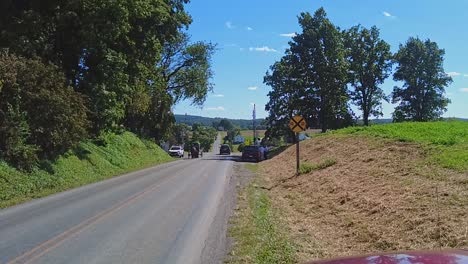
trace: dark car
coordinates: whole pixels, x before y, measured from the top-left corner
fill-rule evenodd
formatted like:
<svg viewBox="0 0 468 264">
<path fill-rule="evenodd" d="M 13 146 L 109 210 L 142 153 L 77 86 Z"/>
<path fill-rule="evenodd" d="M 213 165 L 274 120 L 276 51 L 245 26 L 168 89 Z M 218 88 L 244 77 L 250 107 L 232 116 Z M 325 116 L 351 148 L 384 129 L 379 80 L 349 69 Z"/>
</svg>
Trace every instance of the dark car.
<svg viewBox="0 0 468 264">
<path fill-rule="evenodd" d="M 242 151 L 242 161 L 252 161 L 259 162 L 263 160 L 264 160 L 264 148 L 261 146 L 245 146 Z"/>
<path fill-rule="evenodd" d="M 191 144 L 190 150 L 191 158 L 198 158 L 203 155 L 202 152 L 199 142 L 195 142 Z"/>
<path fill-rule="evenodd" d="M 382 263 L 389 264 L 455 264 L 468 263 L 468 251 L 464 250 L 441 250 L 439 251 L 421 251 L 411 252 L 389 253 L 384 253 L 380 255 L 370 255 L 358 257 L 349 257 L 329 260 L 313 261 L 308 264 L 355 264 L 357 263 L 368 264 Z"/>
<path fill-rule="evenodd" d="M 231 150 L 229 145 L 224 145 L 226 144 L 222 145 L 221 144 L 220 151 L 220 155 L 229 155 L 231 154 Z"/>
</svg>

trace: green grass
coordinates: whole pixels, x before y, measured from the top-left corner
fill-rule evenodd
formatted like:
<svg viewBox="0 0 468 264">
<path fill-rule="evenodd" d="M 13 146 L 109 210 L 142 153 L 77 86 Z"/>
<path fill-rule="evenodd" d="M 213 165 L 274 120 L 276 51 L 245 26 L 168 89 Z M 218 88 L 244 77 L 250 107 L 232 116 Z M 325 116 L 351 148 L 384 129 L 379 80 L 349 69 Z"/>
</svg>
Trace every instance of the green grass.
<svg viewBox="0 0 468 264">
<path fill-rule="evenodd" d="M 230 230 L 230 235 L 235 239 L 235 244 L 230 254 L 230 258 L 226 261 L 229 263 L 289 263 L 296 263 L 295 248 L 293 244 L 288 240 L 286 233 L 283 229 L 272 207 L 270 199 L 265 190 L 258 189 L 253 182 L 246 189 L 241 192 L 241 197 L 247 197 L 240 205 L 241 209 L 238 215 L 233 222 L 233 226 Z"/>
<path fill-rule="evenodd" d="M 320 170 L 327 168 L 336 164 L 336 161 L 337 160 L 328 158 L 324 160 L 318 164 L 313 164 L 306 162 L 301 162 L 299 169 L 299 174 L 305 174 L 309 173 L 313 171 Z"/>
<path fill-rule="evenodd" d="M 403 142 L 412 142 L 419 143 L 428 148 L 430 155 L 429 160 L 443 167 L 453 169 L 463 172 L 468 171 L 468 122 L 458 121 L 446 121 L 442 122 L 432 122 L 420 123 L 416 122 L 398 123 L 379 125 L 375 125 L 368 127 L 352 127 L 331 132 L 334 134 L 343 134 L 364 135 L 391 139 Z"/>
<path fill-rule="evenodd" d="M 0 161 L 0 208 L 2 208 L 23 202 L 31 199 L 40 197 L 103 180 L 121 174 L 173 160 L 158 146 L 150 141 L 141 139 L 129 132 L 118 135 L 112 134 L 106 134 L 101 137 L 99 145 L 92 142 L 85 142 L 75 149 L 58 158 L 57 160 L 43 165 L 43 169 L 36 169 L 29 173 L 19 171 Z"/>
<path fill-rule="evenodd" d="M 244 165 L 245 167 L 246 168 L 250 170 L 250 171 L 254 173 L 258 173 L 259 168 L 258 164 L 256 164 L 248 163 Z"/>
</svg>

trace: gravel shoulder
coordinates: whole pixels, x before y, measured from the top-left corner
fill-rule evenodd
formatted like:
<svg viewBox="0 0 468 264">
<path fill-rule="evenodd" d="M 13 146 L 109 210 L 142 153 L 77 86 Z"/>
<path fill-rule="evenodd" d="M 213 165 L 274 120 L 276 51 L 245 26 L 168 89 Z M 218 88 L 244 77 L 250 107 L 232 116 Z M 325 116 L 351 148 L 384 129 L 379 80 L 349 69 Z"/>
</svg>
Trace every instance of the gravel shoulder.
<svg viewBox="0 0 468 264">
<path fill-rule="evenodd" d="M 201 263 L 212 264 L 223 263 L 228 256 L 232 248 L 233 240 L 229 235 L 229 230 L 231 226 L 230 220 L 238 206 L 238 192 L 243 188 L 249 184 L 255 175 L 252 171 L 246 168 L 243 163 L 235 162 L 233 166 L 233 170 L 225 190 L 225 194 L 219 205 L 218 211 L 212 224 L 211 230 L 215 230 L 215 232 L 211 232 L 208 238 L 205 242 L 205 246 L 202 253 L 201 259 Z"/>
</svg>

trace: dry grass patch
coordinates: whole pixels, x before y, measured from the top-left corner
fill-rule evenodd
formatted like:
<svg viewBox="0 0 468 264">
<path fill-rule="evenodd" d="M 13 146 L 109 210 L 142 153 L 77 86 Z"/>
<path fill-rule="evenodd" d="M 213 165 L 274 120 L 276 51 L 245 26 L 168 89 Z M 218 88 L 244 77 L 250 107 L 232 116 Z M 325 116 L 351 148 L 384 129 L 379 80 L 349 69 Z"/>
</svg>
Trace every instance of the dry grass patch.
<svg viewBox="0 0 468 264">
<path fill-rule="evenodd" d="M 296 243 L 300 245 L 298 255 L 300 262 L 318 258 L 343 256 L 381 251 L 444 248 L 459 248 L 468 246 L 468 174 L 456 172 L 431 165 L 426 161 L 426 151 L 417 144 L 391 141 L 361 136 L 333 135 L 318 138 L 301 143 L 301 161 L 311 164 L 321 164 L 325 158 L 332 159 L 337 163 L 296 177 L 292 177 L 295 173 L 295 147 L 290 148 L 273 159 L 263 162 L 261 166 L 261 173 L 272 200 L 273 206 L 282 210 Z"/>
</svg>

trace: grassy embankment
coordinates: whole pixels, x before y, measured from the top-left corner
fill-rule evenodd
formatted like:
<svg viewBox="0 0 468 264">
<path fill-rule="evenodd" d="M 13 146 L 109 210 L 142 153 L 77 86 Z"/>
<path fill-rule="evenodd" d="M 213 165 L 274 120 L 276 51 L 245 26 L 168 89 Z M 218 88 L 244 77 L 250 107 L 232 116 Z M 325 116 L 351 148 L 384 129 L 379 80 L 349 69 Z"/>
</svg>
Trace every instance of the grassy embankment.
<svg viewBox="0 0 468 264">
<path fill-rule="evenodd" d="M 284 224 L 290 238 L 296 249 L 292 258 L 300 262 L 325 258 L 386 251 L 468 247 L 468 122 L 430 122 L 377 125 L 369 127 L 354 127 L 323 134 L 301 143 L 302 174 L 295 177 L 295 148 L 291 147 L 275 157 L 260 164 L 257 182 L 261 183 L 259 188 L 247 189 L 251 192 L 264 192 L 270 199 L 271 211 L 281 212 L 275 220 Z M 242 236 L 234 234 L 235 240 L 247 247 L 255 235 L 246 234 Z M 251 197 L 246 200 L 251 204 L 250 208 L 260 208 L 261 202 Z M 249 210 L 241 208 L 238 215 L 253 215 Z"/>
<path fill-rule="evenodd" d="M 419 144 L 428 151 L 428 161 L 442 167 L 456 170 L 462 172 L 468 172 L 468 122 L 455 121 L 449 122 L 408 123 L 402 123 L 382 125 L 377 125 L 369 127 L 355 127 L 336 131 L 335 134 L 348 135 L 359 135 L 376 137 L 381 138 L 386 138 L 403 142 L 414 142 Z"/>
<path fill-rule="evenodd" d="M 173 160 L 160 147 L 148 140 L 144 140 L 129 132 L 118 135 L 112 134 L 107 134 L 101 137 L 99 145 L 92 142 L 85 142 L 72 151 L 70 151 L 56 160 L 46 165 L 44 169 L 37 169 L 29 173 L 19 171 L 9 166 L 5 162 L 0 162 L 0 208 L 2 208 L 44 196 L 103 180 L 118 175 Z"/>
<path fill-rule="evenodd" d="M 259 188 L 257 188 L 259 179 L 257 178 L 244 187 L 239 192 L 239 200 L 238 209 L 231 223 L 230 234 L 236 240 L 233 247 L 226 262 L 231 264 L 242 263 L 262 263 L 266 264 L 275 263 L 296 263 L 295 253 L 294 255 L 295 248 L 286 235 L 287 233 L 279 219 L 277 211 L 272 208 L 271 199 L 266 191 Z M 254 164 L 247 164 L 244 166 L 253 173 L 258 173 L 258 165 Z"/>
</svg>

